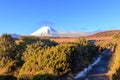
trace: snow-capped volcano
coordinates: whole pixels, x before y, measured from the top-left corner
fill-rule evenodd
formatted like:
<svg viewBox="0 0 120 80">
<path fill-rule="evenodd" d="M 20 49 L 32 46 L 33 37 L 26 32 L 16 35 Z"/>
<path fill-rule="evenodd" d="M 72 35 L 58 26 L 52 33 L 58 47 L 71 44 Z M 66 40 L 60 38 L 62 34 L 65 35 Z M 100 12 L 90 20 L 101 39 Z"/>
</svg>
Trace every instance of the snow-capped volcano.
<svg viewBox="0 0 120 80">
<path fill-rule="evenodd" d="M 42 27 L 36 31 L 29 35 L 34 36 L 43 36 L 56 37 L 75 37 L 86 36 L 90 34 L 91 33 L 83 32 L 65 32 L 57 31 L 51 27 L 47 26 L 44 26 Z"/>
<path fill-rule="evenodd" d="M 48 26 L 43 26 L 43 27 L 39 29 L 30 35 L 35 36 L 52 36 L 58 32 L 52 28 Z"/>
</svg>

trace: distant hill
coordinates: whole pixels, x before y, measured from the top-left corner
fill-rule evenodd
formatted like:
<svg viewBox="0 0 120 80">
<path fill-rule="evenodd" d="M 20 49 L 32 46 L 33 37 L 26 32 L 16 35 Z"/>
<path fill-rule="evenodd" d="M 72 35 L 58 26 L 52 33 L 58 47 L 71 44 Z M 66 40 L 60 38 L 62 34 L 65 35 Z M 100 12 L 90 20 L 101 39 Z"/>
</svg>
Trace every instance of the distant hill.
<svg viewBox="0 0 120 80">
<path fill-rule="evenodd" d="M 15 34 L 10 34 L 13 38 L 18 39 L 22 36 L 21 35 Z"/>
<path fill-rule="evenodd" d="M 89 36 L 86 37 L 89 39 L 99 39 L 97 40 L 102 39 L 111 39 L 113 35 L 119 32 L 120 32 L 120 30 L 110 30 L 108 31 L 101 32 L 94 34 L 93 34 Z"/>
</svg>

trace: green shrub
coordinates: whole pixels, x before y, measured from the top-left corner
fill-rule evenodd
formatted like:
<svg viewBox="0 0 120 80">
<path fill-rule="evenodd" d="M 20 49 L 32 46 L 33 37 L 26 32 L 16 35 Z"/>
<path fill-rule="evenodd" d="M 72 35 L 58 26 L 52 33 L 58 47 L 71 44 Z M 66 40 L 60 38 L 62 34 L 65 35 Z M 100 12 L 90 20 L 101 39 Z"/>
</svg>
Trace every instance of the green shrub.
<svg viewBox="0 0 120 80">
<path fill-rule="evenodd" d="M 17 80 L 17 78 L 11 75 L 3 75 L 5 76 L 0 76 L 0 80 Z"/>
<path fill-rule="evenodd" d="M 41 39 L 43 40 L 39 40 L 29 45 L 27 45 L 27 47 L 23 53 L 22 56 L 22 58 L 25 62 L 27 60 L 33 55 L 37 53 L 39 52 L 37 51 L 39 51 L 46 48 L 54 46 L 58 45 L 56 44 L 58 43 L 45 39 Z"/>
<path fill-rule="evenodd" d="M 120 70 L 119 67 L 120 69 L 120 37 L 119 33 L 114 35 L 112 40 L 115 47 L 115 50 L 113 54 L 112 55 L 111 60 L 109 66 L 110 69 L 109 72 L 112 76 L 114 80 L 119 80 L 119 78 L 120 74 L 119 76 L 120 72 L 119 74 Z"/>
<path fill-rule="evenodd" d="M 0 38 L 0 54 L 7 53 L 13 53 L 13 52 L 16 48 L 15 42 L 13 38 L 12 39 L 11 35 L 7 34 L 3 34 Z"/>
<path fill-rule="evenodd" d="M 53 75 L 47 74 L 42 75 L 38 74 L 34 76 L 33 79 L 34 80 L 57 80 Z"/>
<path fill-rule="evenodd" d="M 70 45 L 60 44 L 62 45 L 58 45 L 54 47 L 51 47 L 50 49 L 50 47 L 46 49 L 40 50 L 26 61 L 20 71 L 20 75 L 26 74 L 29 73 L 34 74 L 39 72 L 43 72 L 43 74 L 49 73 L 50 74 L 57 75 L 61 75 L 66 74 L 69 70 L 70 72 L 70 55 L 72 51 L 72 47 Z"/>
<path fill-rule="evenodd" d="M 11 62 L 13 62 L 15 58 L 16 53 L 15 55 L 16 49 L 16 44 L 14 40 L 11 36 L 12 35 L 7 34 L 3 34 L 0 38 L 0 68 L 1 72 L 0 70 L 1 74 L 3 74 L 11 72 L 11 68 L 15 65 Z"/>
<path fill-rule="evenodd" d="M 75 43 L 80 44 L 80 45 L 85 46 L 89 44 L 89 42 L 84 38 L 79 38 L 75 40 Z"/>
<path fill-rule="evenodd" d="M 33 75 L 20 75 L 19 77 L 18 75 L 18 80 L 32 80 L 31 76 Z"/>
<path fill-rule="evenodd" d="M 120 68 L 115 72 L 117 73 L 113 74 L 112 79 L 113 80 L 120 80 Z"/>
</svg>

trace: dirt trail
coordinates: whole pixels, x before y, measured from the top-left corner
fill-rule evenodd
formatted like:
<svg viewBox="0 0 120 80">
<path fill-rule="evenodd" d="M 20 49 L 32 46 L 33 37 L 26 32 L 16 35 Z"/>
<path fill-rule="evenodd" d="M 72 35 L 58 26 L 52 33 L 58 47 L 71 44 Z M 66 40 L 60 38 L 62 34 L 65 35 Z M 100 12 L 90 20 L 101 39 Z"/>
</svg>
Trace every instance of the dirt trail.
<svg viewBox="0 0 120 80">
<path fill-rule="evenodd" d="M 90 71 L 86 74 L 86 76 L 81 78 L 75 79 L 73 80 L 109 80 L 106 73 L 108 72 L 108 66 L 110 59 L 111 55 L 111 51 L 108 49 L 106 50 L 101 54 L 101 58 L 99 62 L 95 65 L 94 65 Z"/>
</svg>

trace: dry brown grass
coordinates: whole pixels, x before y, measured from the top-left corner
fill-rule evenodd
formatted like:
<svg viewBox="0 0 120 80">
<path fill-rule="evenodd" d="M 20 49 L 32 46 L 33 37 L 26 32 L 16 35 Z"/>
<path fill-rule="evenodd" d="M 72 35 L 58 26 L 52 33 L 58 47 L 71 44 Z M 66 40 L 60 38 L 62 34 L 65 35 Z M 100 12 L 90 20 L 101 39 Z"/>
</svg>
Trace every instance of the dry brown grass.
<svg viewBox="0 0 120 80">
<path fill-rule="evenodd" d="M 60 43 L 64 43 L 73 42 L 79 38 L 80 37 L 73 37 L 75 38 L 71 37 L 58 37 L 56 38 L 50 38 L 50 40 Z M 85 36 L 86 40 L 90 40 L 103 41 L 109 41 L 113 38 L 111 37 L 98 37 L 100 38 L 92 37 L 86 37 Z"/>
<path fill-rule="evenodd" d="M 86 38 L 88 40 L 93 40 L 100 41 L 98 40 L 103 41 L 108 41 L 112 39 L 113 35 L 119 32 L 120 32 L 120 30 L 109 30 L 111 31 L 106 31 L 97 33 L 83 38 Z M 59 37 L 55 38 L 51 38 L 49 39 L 57 42 L 62 43 L 64 43 L 73 42 L 79 37 Z"/>
<path fill-rule="evenodd" d="M 50 38 L 50 40 L 60 43 L 64 43 L 73 42 L 78 38 L 66 37 L 60 37 L 56 38 Z"/>
</svg>

